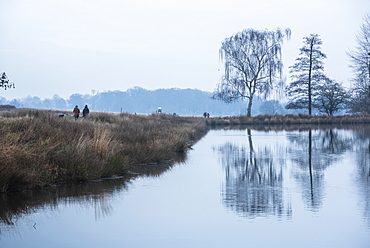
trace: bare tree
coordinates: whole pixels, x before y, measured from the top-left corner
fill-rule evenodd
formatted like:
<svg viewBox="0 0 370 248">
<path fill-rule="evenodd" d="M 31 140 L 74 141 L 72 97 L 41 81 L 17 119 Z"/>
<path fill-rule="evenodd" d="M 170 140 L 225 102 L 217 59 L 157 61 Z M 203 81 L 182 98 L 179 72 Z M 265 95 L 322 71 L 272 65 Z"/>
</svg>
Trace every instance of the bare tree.
<svg viewBox="0 0 370 248">
<path fill-rule="evenodd" d="M 224 40 L 219 51 L 220 57 L 224 63 L 225 71 L 222 79 L 213 97 L 214 99 L 218 99 L 228 103 L 238 99 L 248 99 L 247 116 L 251 116 L 252 103 L 255 93 L 267 96 L 271 91 L 275 87 L 281 86 L 281 80 L 283 67 L 281 49 L 284 38 L 289 39 L 291 33 L 290 29 L 281 30 L 279 28 L 273 31 L 264 30 L 260 31 L 252 29 L 244 30 Z"/>
<path fill-rule="evenodd" d="M 318 95 L 313 104 L 319 111 L 331 116 L 336 112 L 341 109 L 345 107 L 347 102 L 349 98 L 349 95 L 342 85 L 342 84 L 326 77 L 324 84 L 317 86 L 317 91 Z"/>
<path fill-rule="evenodd" d="M 349 105 L 352 112 L 358 112 L 370 114 L 370 13 L 364 17 L 364 22 L 361 26 L 360 31 L 356 37 L 357 45 L 353 50 L 347 53 L 351 61 L 350 66 L 354 74 L 353 79 L 354 83 L 352 99 Z"/>
<path fill-rule="evenodd" d="M 286 106 L 287 109 L 308 109 L 308 114 L 312 115 L 312 105 L 315 95 L 315 91 L 321 80 L 325 79 L 325 75 L 323 74 L 324 64 L 322 60 L 326 58 L 325 54 L 321 52 L 321 48 L 322 42 L 318 34 L 311 34 L 310 36 L 304 38 L 304 44 L 302 48 L 300 48 L 300 56 L 296 60 L 295 65 L 290 66 L 290 70 L 292 81 L 287 89 L 287 93 L 289 100 L 288 104 Z"/>
<path fill-rule="evenodd" d="M 350 111 L 350 112 L 355 113 L 370 114 L 370 86 L 365 87 L 363 84 L 362 87 L 358 86 L 353 89 L 352 90 L 352 95 L 350 100 L 348 103 L 348 107 Z"/>
<path fill-rule="evenodd" d="M 15 88 L 15 87 L 14 83 L 10 82 L 9 81 L 9 80 L 5 72 L 4 72 L 0 74 L 0 87 L 4 88 L 6 90 L 8 88 Z"/>
</svg>

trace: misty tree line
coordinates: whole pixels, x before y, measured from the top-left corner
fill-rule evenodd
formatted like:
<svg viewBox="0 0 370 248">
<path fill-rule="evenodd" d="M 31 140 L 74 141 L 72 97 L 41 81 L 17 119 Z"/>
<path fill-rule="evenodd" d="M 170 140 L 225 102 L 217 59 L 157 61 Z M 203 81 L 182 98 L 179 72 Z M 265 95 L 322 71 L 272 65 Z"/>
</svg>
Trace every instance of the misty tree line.
<svg viewBox="0 0 370 248">
<path fill-rule="evenodd" d="M 72 110 L 77 104 L 80 108 L 87 104 L 92 111 L 124 112 L 133 113 L 154 113 L 160 105 L 163 109 L 164 113 L 172 114 L 174 113 L 182 115 L 197 115 L 202 116 L 205 111 L 214 116 L 246 115 L 245 102 L 241 101 L 230 104 L 225 104 L 222 102 L 212 100 L 212 92 L 208 92 L 195 89 L 176 89 L 178 88 L 167 89 L 147 90 L 140 87 L 135 87 L 124 91 L 93 92 L 92 94 L 74 94 L 65 99 L 56 94 L 50 98 L 42 99 L 36 96 L 29 96 L 19 99 L 8 100 L 0 95 L 0 105 L 12 105 L 18 108 L 32 108 L 59 109 L 63 110 L 68 109 Z M 253 115 L 266 114 L 292 114 L 293 112 L 286 110 L 282 104 L 275 100 L 265 100 L 257 96 L 254 100 L 252 112 Z"/>
<path fill-rule="evenodd" d="M 240 99 L 248 99 L 247 115 L 251 117 L 251 110 L 254 96 L 258 95 L 268 97 L 272 91 L 286 94 L 288 100 L 285 109 L 304 109 L 310 116 L 315 110 L 328 115 L 332 115 L 342 109 L 346 109 L 352 113 L 370 114 L 370 15 L 366 15 L 356 38 L 357 46 L 351 51 L 347 53 L 351 61 L 350 66 L 353 71 L 353 88 L 346 90 L 341 83 L 324 74 L 324 60 L 327 56 L 321 50 L 322 40 L 318 34 L 312 34 L 303 38 L 303 46 L 299 49 L 300 52 L 293 65 L 289 67 L 291 82 L 285 87 L 282 78 L 282 59 L 281 47 L 284 41 L 289 39 L 291 34 L 290 29 L 277 29 L 272 31 L 264 30 L 260 31 L 252 29 L 244 30 L 224 40 L 219 52 L 225 68 L 224 75 L 212 98 L 226 102 L 230 102 Z"/>
</svg>

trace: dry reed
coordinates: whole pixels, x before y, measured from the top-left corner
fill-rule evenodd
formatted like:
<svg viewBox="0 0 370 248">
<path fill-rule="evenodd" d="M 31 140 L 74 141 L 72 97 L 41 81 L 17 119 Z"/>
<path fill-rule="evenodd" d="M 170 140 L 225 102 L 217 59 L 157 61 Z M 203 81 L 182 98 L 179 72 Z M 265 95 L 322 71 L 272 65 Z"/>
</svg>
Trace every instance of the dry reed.
<svg viewBox="0 0 370 248">
<path fill-rule="evenodd" d="M 88 180 L 124 174 L 131 169 L 134 164 L 143 163 L 151 163 L 174 159 L 177 153 L 186 151 L 189 146 L 204 133 L 207 128 L 204 121 L 199 118 L 191 118 L 160 114 L 161 115 L 142 116 L 129 114 L 91 113 L 88 118 L 75 121 L 70 118 L 60 118 L 54 113 L 38 110 L 26 109 L 8 112 L 0 112 L 0 191 L 4 192 L 33 187 L 40 187 L 72 181 Z"/>
<path fill-rule="evenodd" d="M 215 127 L 215 126 L 232 125 L 303 125 L 307 124 L 324 125 L 329 125 L 336 124 L 334 125 L 359 124 L 370 124 L 370 115 L 352 115 L 330 116 L 323 115 L 317 116 L 313 116 L 301 114 L 298 115 L 261 115 L 250 117 L 244 116 L 222 117 L 216 117 L 207 119 L 207 125 Z"/>
</svg>

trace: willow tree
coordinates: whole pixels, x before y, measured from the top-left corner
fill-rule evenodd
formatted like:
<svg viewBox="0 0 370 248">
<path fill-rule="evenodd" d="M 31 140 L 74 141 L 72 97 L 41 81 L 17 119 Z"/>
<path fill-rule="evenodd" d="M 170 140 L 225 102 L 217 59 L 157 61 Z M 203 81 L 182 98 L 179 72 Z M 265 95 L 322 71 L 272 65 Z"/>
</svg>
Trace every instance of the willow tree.
<svg viewBox="0 0 370 248">
<path fill-rule="evenodd" d="M 281 30 L 279 28 L 273 31 L 265 30 L 258 30 L 250 29 L 244 30 L 224 40 L 219 51 L 220 58 L 224 63 L 224 74 L 213 96 L 214 99 L 218 99 L 228 103 L 240 99 L 248 99 L 247 116 L 251 116 L 253 98 L 256 93 L 265 96 L 269 95 L 273 88 L 281 86 L 282 71 L 283 67 L 281 50 L 284 39 L 289 39 L 291 33 L 290 29 Z"/>
<path fill-rule="evenodd" d="M 317 88 L 326 78 L 323 72 L 324 68 L 323 60 L 326 56 L 321 50 L 322 41 L 318 34 L 312 34 L 309 36 L 304 38 L 304 44 L 302 48 L 300 48 L 300 54 L 293 66 L 289 66 L 292 80 L 287 89 L 287 93 L 289 100 L 288 104 L 286 106 L 287 109 L 308 109 L 308 115 L 312 114 L 313 103 L 314 99 L 317 95 Z"/>
</svg>

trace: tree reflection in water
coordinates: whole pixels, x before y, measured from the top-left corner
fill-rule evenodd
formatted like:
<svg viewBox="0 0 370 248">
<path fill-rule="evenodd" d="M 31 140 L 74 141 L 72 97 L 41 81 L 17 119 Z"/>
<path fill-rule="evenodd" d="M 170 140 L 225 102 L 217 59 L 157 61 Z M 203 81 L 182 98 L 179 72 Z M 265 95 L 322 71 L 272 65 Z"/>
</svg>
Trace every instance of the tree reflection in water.
<svg viewBox="0 0 370 248">
<path fill-rule="evenodd" d="M 277 153 L 286 153 L 279 147 L 262 147 L 254 148 L 250 129 L 247 130 L 248 138 L 248 146 L 243 145 L 241 146 L 235 144 L 227 143 L 219 147 L 222 165 L 225 171 L 225 180 L 223 186 L 223 200 L 226 206 L 244 217 L 251 218 L 255 218 L 261 216 L 274 215 L 280 218 L 291 218 L 291 208 L 290 203 L 285 204 L 283 194 L 283 178 L 282 167 L 285 156 L 281 154 L 277 156 Z"/>
<path fill-rule="evenodd" d="M 354 132 L 355 140 L 359 141 L 355 143 L 354 148 L 356 153 L 357 175 L 357 181 L 356 185 L 358 185 L 363 205 L 364 205 L 364 218 L 366 222 L 368 227 L 370 228 L 370 126 L 362 129 L 356 129 Z"/>
<path fill-rule="evenodd" d="M 324 171 L 331 165 L 340 158 L 341 155 L 351 147 L 352 140 L 351 138 L 340 135 L 339 130 L 328 129 L 322 130 L 314 130 L 308 129 L 306 136 L 299 132 L 295 135 L 288 136 L 288 140 L 292 143 L 289 147 L 289 152 L 292 162 L 298 166 L 294 173 L 294 176 L 301 186 L 302 190 L 302 195 L 306 204 L 308 209 L 314 211 L 318 211 L 321 207 L 324 196 Z"/>
<path fill-rule="evenodd" d="M 311 211 L 317 211 L 321 208 L 325 194 L 325 185 L 324 174 L 326 169 L 342 158 L 342 155 L 353 148 L 353 136 L 346 130 L 330 128 L 326 129 L 313 129 L 307 128 L 302 131 L 293 131 L 285 134 L 289 144 L 268 142 L 256 148 L 253 143 L 252 131 L 247 129 L 248 136 L 246 144 L 240 145 L 232 143 L 227 143 L 219 147 L 223 167 L 225 171 L 225 180 L 223 186 L 223 200 L 226 206 L 244 217 L 253 218 L 260 216 L 273 215 L 290 217 L 292 213 L 290 199 L 288 203 L 284 202 L 283 181 L 283 169 L 287 167 L 287 157 L 292 163 L 291 172 L 301 189 L 303 199 L 307 208 Z M 366 170 L 369 174 L 369 167 L 362 166 Z"/>
</svg>

